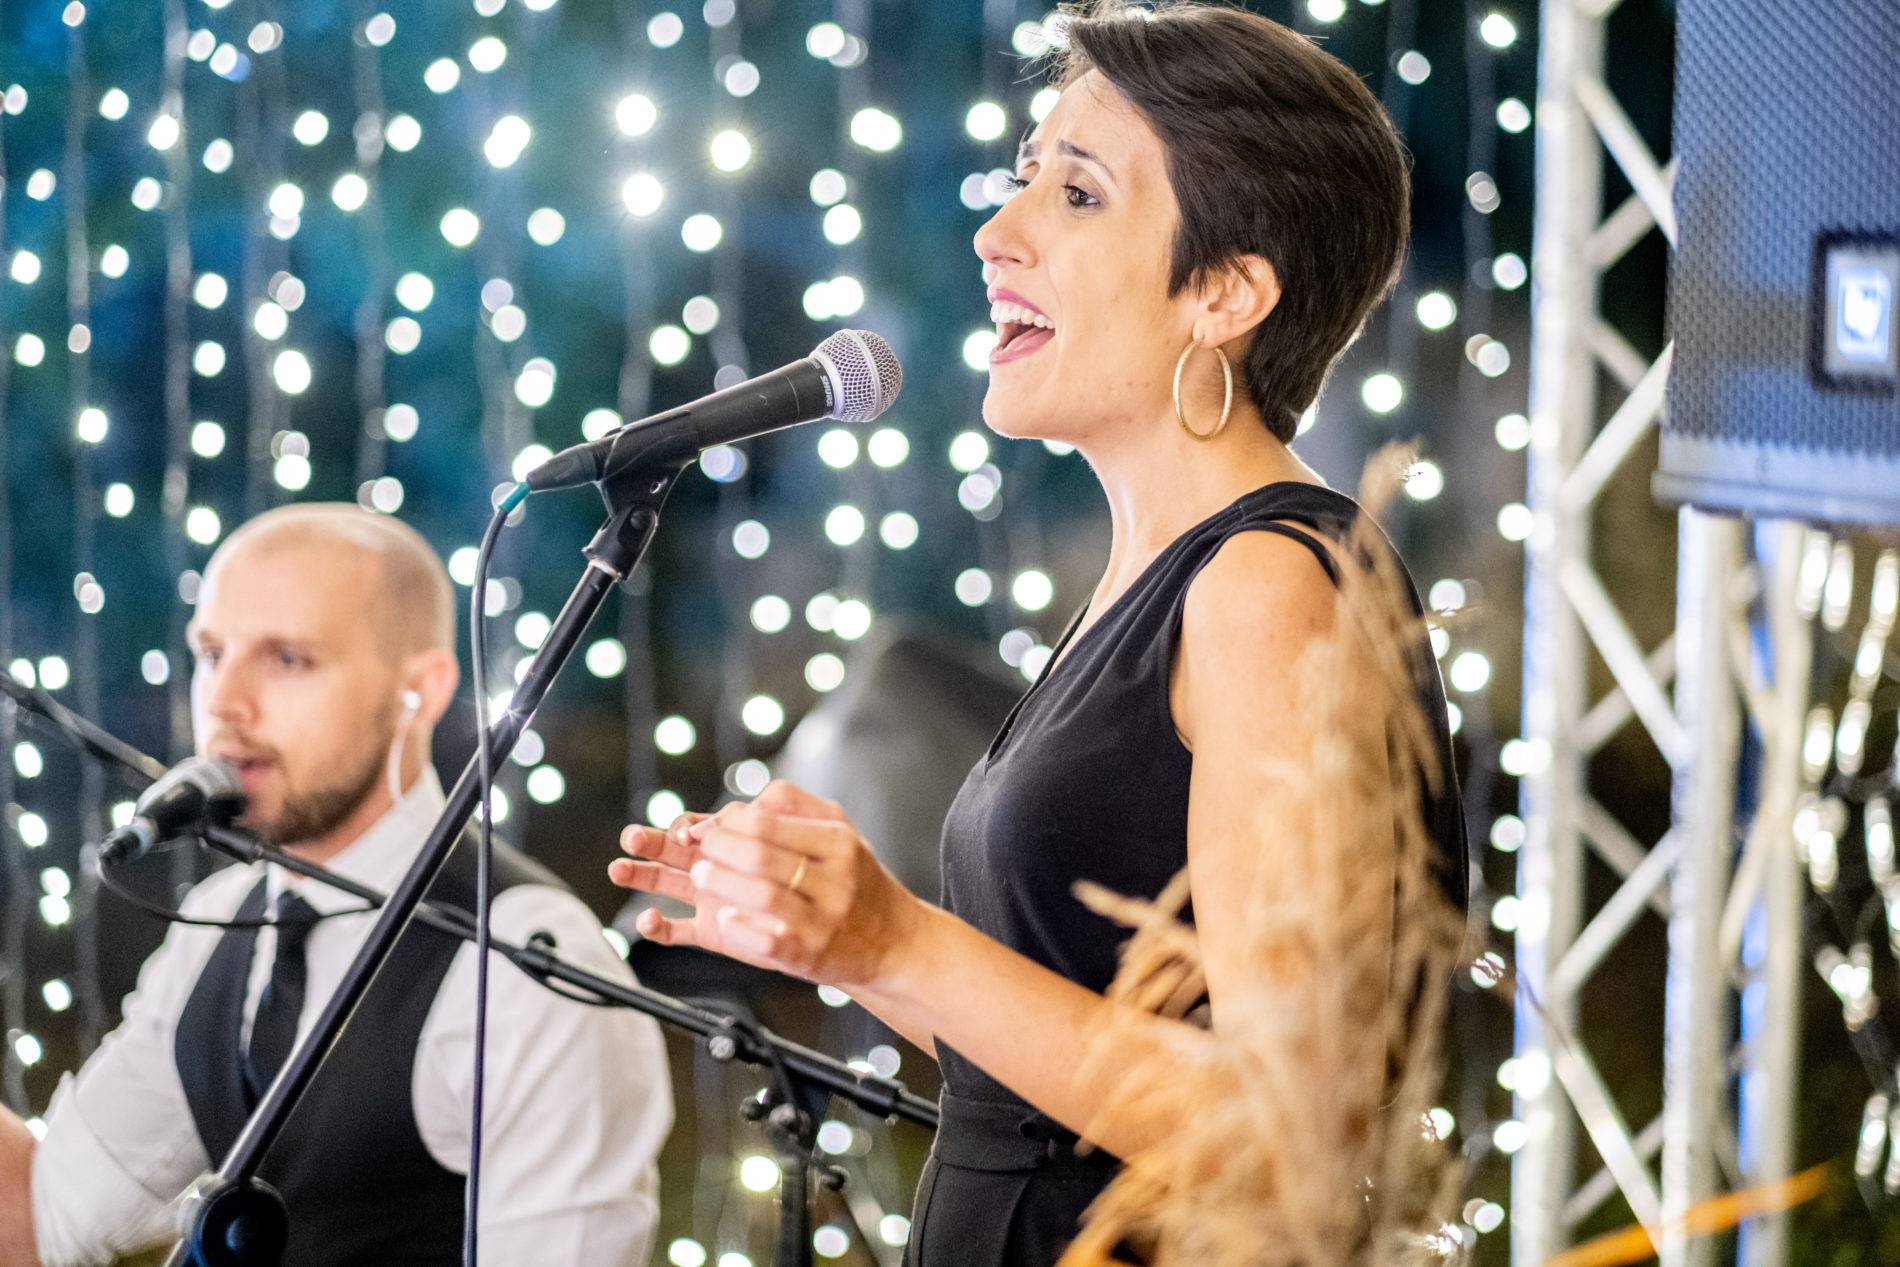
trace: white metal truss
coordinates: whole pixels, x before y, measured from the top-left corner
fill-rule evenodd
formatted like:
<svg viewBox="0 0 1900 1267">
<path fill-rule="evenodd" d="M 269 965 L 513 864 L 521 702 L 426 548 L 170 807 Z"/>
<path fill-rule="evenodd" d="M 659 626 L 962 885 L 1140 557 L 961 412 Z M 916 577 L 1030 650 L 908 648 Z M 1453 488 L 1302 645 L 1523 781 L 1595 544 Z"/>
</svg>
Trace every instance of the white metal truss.
<svg viewBox="0 0 1900 1267">
<path fill-rule="evenodd" d="M 1541 16 L 1528 491 L 1534 531 L 1527 543 L 1522 734 L 1530 757 L 1519 788 L 1526 830 L 1518 871 L 1516 1112 L 1529 1131 L 1513 1162 L 1512 1261 L 1539 1265 L 1570 1243 L 1574 1226 L 1618 1192 L 1658 1245 L 1664 1267 L 1701 1267 L 1713 1261 L 1713 1241 L 1692 1235 L 1684 1212 L 1739 1181 L 1730 1060 L 1738 916 L 1724 907 L 1764 903 L 1769 951 L 1753 983 L 1769 1023 L 1744 1055 L 1752 1183 L 1788 1174 L 1796 1049 L 1793 1000 L 1798 983 L 1800 879 L 1789 841 L 1807 690 L 1808 633 L 1795 596 L 1806 529 L 1786 524 L 1772 534 L 1772 570 L 1747 567 L 1743 521 L 1680 511 L 1676 634 L 1645 652 L 1594 568 L 1592 518 L 1598 494 L 1661 415 L 1672 350 L 1649 363 L 1601 316 L 1600 277 L 1653 228 L 1676 240 L 1671 191 L 1677 166 L 1658 162 L 1603 81 L 1605 21 L 1618 0 L 1543 0 Z M 1662 1114 L 1634 1131 L 1589 1054 L 1594 1022 L 1578 1006 L 1583 988 L 1611 949 L 1647 911 L 1669 921 Z M 1597 749 L 1634 719 L 1672 767 L 1672 828 L 1647 847 L 1589 794 L 1586 772 Z M 1735 885 L 1735 795 L 1744 699 L 1764 741 L 1763 798 Z M 1747 1262 L 1764 1266 L 1785 1259 L 1785 1225 L 1769 1218 L 1745 1241 Z M 1767 608 L 1773 665 L 1750 666 L 1744 610 L 1756 598 Z M 1623 878 L 1610 900 L 1586 910 L 1586 850 Z M 1606 153 L 1635 192 L 1607 218 L 1599 218 Z M 1606 423 L 1597 427 L 1599 367 L 1627 393 Z M 1607 665 L 1616 686 L 1599 701 L 1587 699 L 1591 650 Z M 1602 1168 L 1579 1181 L 1580 1126 Z"/>
</svg>

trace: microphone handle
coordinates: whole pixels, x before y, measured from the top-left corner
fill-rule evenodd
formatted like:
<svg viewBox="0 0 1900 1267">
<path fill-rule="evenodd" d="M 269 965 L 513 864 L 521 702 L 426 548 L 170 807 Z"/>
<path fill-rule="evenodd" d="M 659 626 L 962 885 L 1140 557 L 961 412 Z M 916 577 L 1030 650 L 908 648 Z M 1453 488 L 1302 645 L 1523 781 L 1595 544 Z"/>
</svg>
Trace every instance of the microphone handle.
<svg viewBox="0 0 1900 1267">
<path fill-rule="evenodd" d="M 168 785 L 155 785 L 140 802 L 140 807 L 126 825 L 113 830 L 100 841 L 101 860 L 110 862 L 129 861 L 144 856 L 163 842 L 185 833 L 196 825 L 225 826 L 244 810 L 246 802 L 242 792 L 227 788 L 208 791 L 196 781 L 181 779 Z"/>
<path fill-rule="evenodd" d="M 99 849 L 101 863 L 113 863 L 135 860 L 150 852 L 160 841 L 157 825 L 149 816 L 137 815 L 125 825 L 114 829 L 102 839 Z"/>
<path fill-rule="evenodd" d="M 534 493 L 605 481 L 650 458 L 658 446 L 670 450 L 676 445 L 690 445 L 697 450 L 733 443 L 826 416 L 834 408 L 823 370 L 808 357 L 683 405 L 624 426 L 598 440 L 575 445 L 557 453 L 528 473 L 525 481 Z"/>
<path fill-rule="evenodd" d="M 834 406 L 824 372 L 813 358 L 807 357 L 710 395 L 684 407 L 697 434 L 701 448 L 734 443 L 827 416 Z"/>
</svg>

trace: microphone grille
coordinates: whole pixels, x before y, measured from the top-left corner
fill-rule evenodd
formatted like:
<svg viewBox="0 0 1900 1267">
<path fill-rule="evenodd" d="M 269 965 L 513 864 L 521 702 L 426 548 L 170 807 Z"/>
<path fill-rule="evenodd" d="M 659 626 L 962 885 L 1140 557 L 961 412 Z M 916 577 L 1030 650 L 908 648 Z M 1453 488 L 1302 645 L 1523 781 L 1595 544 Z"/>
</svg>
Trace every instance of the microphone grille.
<svg viewBox="0 0 1900 1267">
<path fill-rule="evenodd" d="M 201 761 L 203 782 L 208 794 L 220 796 L 243 796 L 243 782 L 236 766 L 227 760 L 216 758 L 208 758 Z"/>
<path fill-rule="evenodd" d="M 192 757 L 175 765 L 143 792 L 136 802 L 137 812 L 144 813 L 162 796 L 181 784 L 191 784 L 207 797 L 236 797 L 244 795 L 242 781 L 234 765 L 223 759 Z"/>
<path fill-rule="evenodd" d="M 848 422 L 866 422 L 883 414 L 897 398 L 902 384 L 902 368 L 890 347 L 878 334 L 857 330 L 840 330 L 827 337 L 811 355 L 825 374 L 832 393 L 831 417 Z"/>
<path fill-rule="evenodd" d="M 242 796 L 243 786 L 237 767 L 225 759 L 193 757 L 173 769 L 181 779 L 188 779 L 201 787 L 208 796 Z"/>
</svg>

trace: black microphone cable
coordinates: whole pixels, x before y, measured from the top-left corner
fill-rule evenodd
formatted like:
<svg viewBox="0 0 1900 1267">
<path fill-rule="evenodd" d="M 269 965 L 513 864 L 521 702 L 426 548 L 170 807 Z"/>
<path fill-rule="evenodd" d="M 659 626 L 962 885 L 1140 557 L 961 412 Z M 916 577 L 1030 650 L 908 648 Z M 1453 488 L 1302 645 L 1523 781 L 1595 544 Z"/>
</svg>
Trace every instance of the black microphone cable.
<svg viewBox="0 0 1900 1267">
<path fill-rule="evenodd" d="M 255 929 L 278 926 L 281 921 L 267 917 L 223 920 L 188 916 L 180 911 L 146 899 L 119 882 L 112 872 L 122 861 L 101 856 L 96 872 L 102 887 L 137 910 L 167 922 L 194 927 L 226 929 Z M 377 907 L 366 904 L 320 913 L 312 920 L 298 922 L 306 926 L 322 920 L 374 911 Z"/>
<path fill-rule="evenodd" d="M 471 669 L 475 687 L 478 786 L 477 816 L 479 820 L 475 906 L 476 990 L 470 1114 L 469 1160 L 466 1180 L 463 1252 L 464 1267 L 477 1267 L 479 1189 L 482 1151 L 491 894 L 493 755 L 489 723 L 486 671 L 486 591 L 494 548 L 512 512 L 528 497 L 528 484 L 519 483 L 497 503 L 478 550 L 470 600 Z"/>
</svg>

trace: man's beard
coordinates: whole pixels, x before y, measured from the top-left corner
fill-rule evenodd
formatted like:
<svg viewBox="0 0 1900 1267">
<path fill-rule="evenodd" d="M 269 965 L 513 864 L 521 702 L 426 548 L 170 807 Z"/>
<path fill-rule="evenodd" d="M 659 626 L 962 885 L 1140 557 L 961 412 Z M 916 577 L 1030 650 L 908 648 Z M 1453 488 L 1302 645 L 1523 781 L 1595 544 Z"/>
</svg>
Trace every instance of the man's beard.
<svg viewBox="0 0 1900 1267">
<path fill-rule="evenodd" d="M 365 747 L 361 769 L 348 771 L 341 781 L 305 792 L 296 792 L 286 786 L 282 810 L 276 821 L 261 832 L 274 844 L 291 845 L 324 837 L 337 828 L 367 800 L 384 774 L 385 756 Z"/>
</svg>

